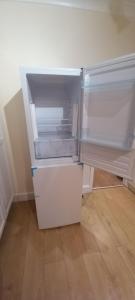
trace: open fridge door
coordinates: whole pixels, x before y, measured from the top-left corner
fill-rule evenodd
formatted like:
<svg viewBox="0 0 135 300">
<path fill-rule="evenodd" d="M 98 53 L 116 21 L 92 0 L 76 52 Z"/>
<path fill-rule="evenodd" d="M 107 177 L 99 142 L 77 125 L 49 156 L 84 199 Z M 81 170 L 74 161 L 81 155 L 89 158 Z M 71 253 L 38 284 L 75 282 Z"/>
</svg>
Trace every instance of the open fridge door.
<svg viewBox="0 0 135 300">
<path fill-rule="evenodd" d="M 83 78 L 82 95 L 83 93 L 82 106 L 82 116 L 80 142 L 80 161 L 83 163 L 92 167 L 96 167 L 107 171 L 125 178 L 133 180 L 135 177 L 135 55 L 129 55 L 131 56 L 122 57 L 105 63 L 90 69 L 84 69 Z"/>
</svg>

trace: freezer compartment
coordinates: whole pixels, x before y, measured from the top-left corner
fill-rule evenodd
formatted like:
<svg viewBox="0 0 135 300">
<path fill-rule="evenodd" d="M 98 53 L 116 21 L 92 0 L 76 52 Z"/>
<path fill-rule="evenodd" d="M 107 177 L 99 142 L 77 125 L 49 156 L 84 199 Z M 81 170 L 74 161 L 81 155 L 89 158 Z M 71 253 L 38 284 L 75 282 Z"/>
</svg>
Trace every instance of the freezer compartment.
<svg viewBox="0 0 135 300">
<path fill-rule="evenodd" d="M 81 218 L 81 209 L 82 187 L 82 166 L 75 164 L 65 165 L 45 166 L 36 170 L 33 177 L 33 181 L 37 214 L 39 228 L 42 229 L 57 227 L 61 226 L 68 225 L 75 223 L 80 222 Z"/>
<path fill-rule="evenodd" d="M 34 143 L 35 149 L 35 153 L 36 159 L 54 158 L 61 157 L 70 157 L 77 155 L 77 140 L 73 138 L 61 139 L 59 139 L 54 136 L 51 136 L 46 139 L 40 139 Z"/>
</svg>

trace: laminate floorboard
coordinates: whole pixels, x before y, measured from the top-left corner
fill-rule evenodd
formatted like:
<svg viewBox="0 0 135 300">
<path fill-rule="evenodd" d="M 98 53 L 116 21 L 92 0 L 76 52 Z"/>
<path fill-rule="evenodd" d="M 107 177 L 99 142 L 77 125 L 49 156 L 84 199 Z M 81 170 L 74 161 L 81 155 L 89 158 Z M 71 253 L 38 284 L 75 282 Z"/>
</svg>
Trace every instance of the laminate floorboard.
<svg viewBox="0 0 135 300">
<path fill-rule="evenodd" d="M 82 200 L 82 210 L 81 223 L 54 229 L 42 230 L 38 230 L 35 206 L 34 201 L 15 203 L 12 205 L 0 243 L 0 300 L 135 300 L 135 199 L 135 195 L 125 187 L 118 187 L 114 188 L 95 190 Z"/>
<path fill-rule="evenodd" d="M 118 177 L 117 176 L 105 171 L 98 169 L 95 168 L 94 173 L 94 177 L 93 186 L 94 188 L 105 187 L 113 186 L 122 185 L 122 179 Z"/>
</svg>

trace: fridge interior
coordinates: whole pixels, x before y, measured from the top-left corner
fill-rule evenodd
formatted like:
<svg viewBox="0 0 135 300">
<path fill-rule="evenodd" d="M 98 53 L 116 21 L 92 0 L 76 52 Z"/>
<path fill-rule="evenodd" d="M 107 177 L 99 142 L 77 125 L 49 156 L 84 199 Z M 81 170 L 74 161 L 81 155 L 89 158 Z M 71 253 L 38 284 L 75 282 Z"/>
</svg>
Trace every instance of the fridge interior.
<svg viewBox="0 0 135 300">
<path fill-rule="evenodd" d="M 71 75 L 59 75 L 37 74 L 27 74 L 27 80 L 29 91 L 29 99 L 33 132 L 34 141 L 35 157 L 37 159 L 56 158 L 61 157 L 77 157 L 78 153 L 78 141 L 77 143 L 79 125 L 78 124 L 78 117 L 79 107 L 81 92 L 81 80 L 80 76 Z"/>
</svg>

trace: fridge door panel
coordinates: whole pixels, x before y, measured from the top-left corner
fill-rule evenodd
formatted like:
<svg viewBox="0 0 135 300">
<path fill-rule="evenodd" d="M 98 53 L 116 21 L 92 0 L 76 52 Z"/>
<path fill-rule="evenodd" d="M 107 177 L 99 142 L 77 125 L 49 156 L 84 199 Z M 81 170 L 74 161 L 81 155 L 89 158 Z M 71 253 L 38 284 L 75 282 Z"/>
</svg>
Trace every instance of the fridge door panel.
<svg viewBox="0 0 135 300">
<path fill-rule="evenodd" d="M 92 69 L 84 69 L 84 78 L 82 90 L 83 92 L 83 100 L 82 109 L 83 113 L 82 118 L 81 134 L 80 159 L 83 163 L 106 170 L 120 176 L 127 178 L 133 178 L 134 174 L 134 158 L 135 154 L 134 150 L 135 142 L 134 135 L 135 137 L 135 117 L 134 119 L 135 111 L 135 59 L 133 56 L 129 59 L 118 59 L 117 63 L 114 61 Z M 129 62 L 132 59 L 132 66 Z"/>
<path fill-rule="evenodd" d="M 62 226 L 80 222 L 81 218 L 81 209 L 82 187 L 82 166 L 75 164 L 70 164 L 68 165 L 59 165 L 45 166 L 41 168 L 37 168 L 33 174 L 33 181 L 35 196 L 37 212 L 38 223 L 40 229 L 50 228 Z"/>
</svg>

